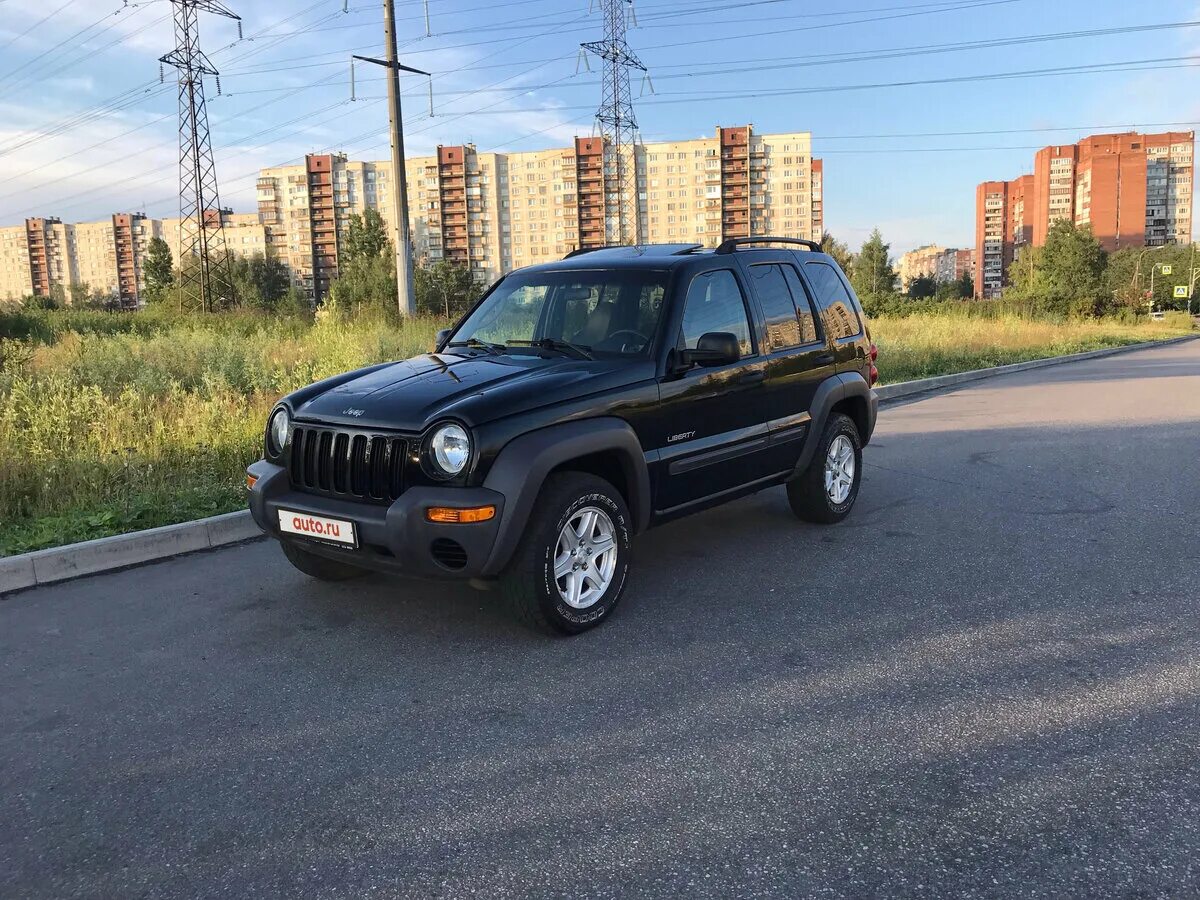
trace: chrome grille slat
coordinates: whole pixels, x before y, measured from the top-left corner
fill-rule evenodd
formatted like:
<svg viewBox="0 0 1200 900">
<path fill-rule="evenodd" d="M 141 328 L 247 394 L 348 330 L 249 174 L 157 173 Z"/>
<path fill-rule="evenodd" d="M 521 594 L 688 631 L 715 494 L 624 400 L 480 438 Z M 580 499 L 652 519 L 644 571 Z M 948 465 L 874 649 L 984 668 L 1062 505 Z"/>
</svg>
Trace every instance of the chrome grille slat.
<svg viewBox="0 0 1200 900">
<path fill-rule="evenodd" d="M 286 455 L 289 478 L 292 487 L 303 492 L 333 496 L 355 497 L 374 502 L 391 502 L 404 491 L 404 462 L 407 450 L 407 440 L 387 435 L 370 434 L 355 430 L 298 424 L 293 427 L 290 452 Z"/>
</svg>

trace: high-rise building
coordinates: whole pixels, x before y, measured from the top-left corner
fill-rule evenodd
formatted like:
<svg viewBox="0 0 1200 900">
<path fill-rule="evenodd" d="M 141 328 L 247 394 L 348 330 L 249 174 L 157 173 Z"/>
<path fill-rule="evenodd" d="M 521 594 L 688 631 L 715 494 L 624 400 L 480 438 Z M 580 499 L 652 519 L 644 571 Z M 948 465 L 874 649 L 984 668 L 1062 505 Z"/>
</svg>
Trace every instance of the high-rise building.
<svg viewBox="0 0 1200 900">
<path fill-rule="evenodd" d="M 1033 173 L 1011 181 L 984 182 L 976 191 L 976 293 L 986 298 L 999 296 L 1016 251 L 1024 243 L 1042 246 L 1051 225 L 1060 219 L 1088 226 L 1105 249 L 1191 242 L 1195 132 L 1131 133 L 1092 135 L 1075 144 L 1047 146 L 1036 153 Z"/>
<path fill-rule="evenodd" d="M 902 290 L 907 290 L 912 281 L 921 277 L 937 278 L 939 261 L 947 251 L 944 247 L 937 245 L 926 245 L 902 254 L 898 259 L 897 272 Z"/>
<path fill-rule="evenodd" d="M 470 144 L 439 146 L 435 155 L 406 159 L 411 239 L 418 262 L 448 260 L 467 267 L 479 283 L 489 282 L 510 269 L 558 258 L 578 248 L 603 246 L 612 204 L 606 202 L 603 176 L 614 160 L 601 138 L 576 138 L 570 147 L 511 153 L 480 152 Z M 805 132 L 759 136 L 750 126 L 717 129 L 713 137 L 638 145 L 635 155 L 638 190 L 636 233 L 643 242 L 693 242 L 711 246 L 728 237 L 775 233 L 819 240 L 823 231 L 822 162 L 811 158 L 811 135 Z M 347 234 L 349 216 L 375 208 L 390 229 L 394 227 L 390 161 L 356 161 L 337 154 L 308 157 L 304 164 L 263 169 L 257 181 L 259 213 L 271 249 L 288 264 L 296 283 L 321 300 L 337 270 L 338 251 Z"/>
<path fill-rule="evenodd" d="M 177 265 L 180 251 L 180 219 L 152 219 L 140 213 L 117 213 L 104 220 L 71 224 L 56 218 L 27 219 L 24 225 L 0 228 L 0 300 L 16 300 L 27 296 L 56 297 L 63 302 L 81 302 L 91 295 L 105 296 L 125 308 L 133 309 L 141 305 L 144 286 L 143 264 L 151 239 L 158 236 L 167 242 Z M 264 229 L 257 214 L 234 214 L 225 209 L 221 213 L 229 251 L 244 256 L 267 251 Z M 207 211 L 205 220 L 212 221 L 217 211 Z"/>
</svg>

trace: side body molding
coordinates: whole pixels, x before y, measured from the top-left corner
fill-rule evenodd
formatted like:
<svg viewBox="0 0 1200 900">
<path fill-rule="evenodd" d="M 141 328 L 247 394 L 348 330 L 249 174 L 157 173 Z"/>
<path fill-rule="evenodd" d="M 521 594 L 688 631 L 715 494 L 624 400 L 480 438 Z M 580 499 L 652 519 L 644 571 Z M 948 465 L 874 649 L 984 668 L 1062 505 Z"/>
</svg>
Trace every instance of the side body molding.
<svg viewBox="0 0 1200 900">
<path fill-rule="evenodd" d="M 557 424 L 522 435 L 504 446 L 490 469 L 482 486 L 506 496 L 498 536 L 483 573 L 489 576 L 498 574 L 508 562 L 523 534 L 537 497 L 548 474 L 555 468 L 572 460 L 602 452 L 614 453 L 620 463 L 627 487 L 627 501 L 633 520 L 633 532 L 640 532 L 648 526 L 651 509 L 650 479 L 643 449 L 635 433 L 626 421 L 614 417 L 600 417 Z"/>
</svg>

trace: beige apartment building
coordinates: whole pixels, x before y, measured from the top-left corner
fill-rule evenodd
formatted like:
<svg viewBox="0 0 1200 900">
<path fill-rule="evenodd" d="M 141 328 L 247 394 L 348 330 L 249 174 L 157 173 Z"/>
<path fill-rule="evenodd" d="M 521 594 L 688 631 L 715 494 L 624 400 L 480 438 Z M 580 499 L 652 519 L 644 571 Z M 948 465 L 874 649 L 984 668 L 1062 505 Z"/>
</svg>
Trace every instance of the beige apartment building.
<svg viewBox="0 0 1200 900">
<path fill-rule="evenodd" d="M 406 159 L 411 238 L 418 263 L 446 259 L 468 267 L 483 284 L 514 268 L 560 258 L 576 248 L 603 246 L 612 204 L 606 204 L 605 177 L 612 169 L 611 153 L 600 138 L 575 138 L 572 146 L 516 153 L 479 152 L 471 144 L 440 146 L 435 155 Z M 711 138 L 641 144 L 635 153 L 638 186 L 637 235 L 645 243 L 684 242 L 713 246 L 725 238 L 773 233 L 819 240 L 823 231 L 823 166 L 811 156 L 811 135 L 806 132 L 759 135 L 750 126 L 718 127 Z M 308 156 L 303 164 L 262 169 L 257 182 L 257 199 L 267 247 L 287 263 L 296 283 L 321 300 L 336 276 L 339 245 L 354 214 L 375 208 L 391 229 L 394 225 L 390 161 L 358 161 L 331 154 Z"/>
<path fill-rule="evenodd" d="M 929 277 L 941 284 L 959 280 L 965 272 L 973 275 L 975 251 L 970 249 L 946 248 L 936 245 L 925 245 L 901 255 L 898 260 L 897 268 L 902 290 L 907 290 L 913 280 L 920 277 Z"/>
<path fill-rule="evenodd" d="M 58 218 L 30 218 L 21 225 L 0 228 L 0 301 L 17 300 L 30 295 L 50 297 L 58 294 L 67 302 L 84 301 L 89 293 L 110 296 L 126 308 L 139 307 L 144 286 L 142 268 L 151 238 L 159 237 L 166 241 L 176 262 L 180 259 L 180 219 L 153 219 L 137 213 L 118 213 L 105 220 L 79 223 L 64 223 Z M 257 213 L 234 214 L 225 209 L 221 215 L 227 248 L 235 254 L 246 256 L 267 251 L 266 232 Z"/>
</svg>

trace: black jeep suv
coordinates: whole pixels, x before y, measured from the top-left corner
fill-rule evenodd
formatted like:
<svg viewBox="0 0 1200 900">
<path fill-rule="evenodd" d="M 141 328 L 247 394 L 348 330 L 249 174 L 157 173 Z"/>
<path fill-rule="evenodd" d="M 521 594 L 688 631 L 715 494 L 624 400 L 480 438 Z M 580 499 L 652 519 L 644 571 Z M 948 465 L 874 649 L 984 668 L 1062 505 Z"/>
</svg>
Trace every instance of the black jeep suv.
<svg viewBox="0 0 1200 900">
<path fill-rule="evenodd" d="M 577 251 L 563 260 L 518 270 L 500 279 L 454 328 L 439 333 L 434 353 L 348 372 L 284 396 L 267 421 L 264 458 L 248 468 L 249 504 L 258 525 L 281 542 L 286 557 L 301 571 L 321 579 L 343 579 L 367 571 L 497 579 L 521 620 L 543 629 L 577 634 L 610 615 L 626 586 L 631 536 L 653 525 L 782 483 L 794 512 L 805 520 L 833 524 L 849 514 L 862 479 L 861 453 L 877 420 L 875 353 L 859 303 L 840 267 L 813 242 L 787 238 L 739 238 L 707 250 L 697 245 L 662 245 Z"/>
</svg>

